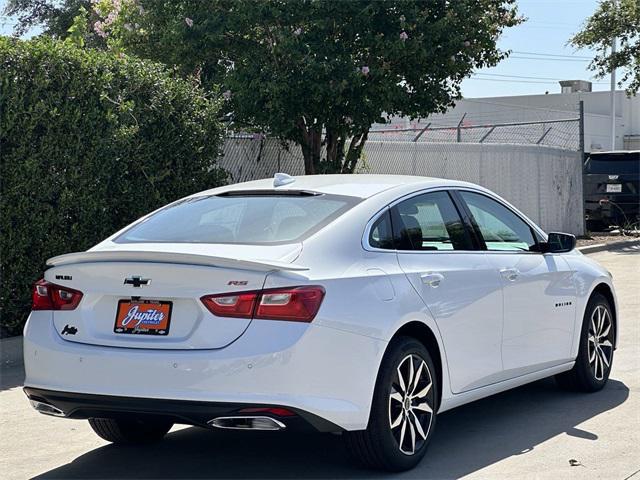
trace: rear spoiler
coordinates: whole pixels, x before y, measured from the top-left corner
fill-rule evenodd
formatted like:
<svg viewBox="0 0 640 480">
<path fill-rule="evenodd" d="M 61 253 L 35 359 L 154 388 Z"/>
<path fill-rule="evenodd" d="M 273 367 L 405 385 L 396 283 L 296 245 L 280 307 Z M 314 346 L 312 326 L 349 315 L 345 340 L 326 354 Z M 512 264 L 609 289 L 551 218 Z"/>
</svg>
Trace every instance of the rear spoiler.
<svg viewBox="0 0 640 480">
<path fill-rule="evenodd" d="M 307 267 L 271 260 L 261 260 L 257 259 L 249 260 L 193 254 L 150 251 L 86 251 L 66 254 L 47 259 L 47 265 L 52 267 L 84 263 L 109 262 L 144 262 L 178 264 L 197 265 L 267 272 L 276 270 L 297 271 L 309 270 Z"/>
</svg>

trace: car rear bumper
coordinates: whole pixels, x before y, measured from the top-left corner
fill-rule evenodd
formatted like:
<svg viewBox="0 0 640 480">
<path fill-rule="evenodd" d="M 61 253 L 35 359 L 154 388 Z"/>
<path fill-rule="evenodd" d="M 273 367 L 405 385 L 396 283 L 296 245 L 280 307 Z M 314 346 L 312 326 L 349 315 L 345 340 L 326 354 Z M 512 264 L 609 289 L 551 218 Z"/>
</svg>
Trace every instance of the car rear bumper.
<svg viewBox="0 0 640 480">
<path fill-rule="evenodd" d="M 29 399 L 54 407 L 64 413 L 58 416 L 74 419 L 103 418 L 158 418 L 169 419 L 174 423 L 208 427 L 210 420 L 221 417 L 244 417 L 249 416 L 242 410 L 276 406 L 272 405 L 261 405 L 233 403 L 208 402 L 113 396 L 66 392 L 46 390 L 25 386 L 24 391 Z M 288 408 L 294 415 L 283 416 L 271 413 L 263 414 L 277 420 L 286 426 L 286 430 L 331 432 L 342 431 L 341 427 L 310 413 L 297 409 Z"/>
<path fill-rule="evenodd" d="M 68 397 L 75 394 L 115 398 L 114 405 L 120 405 L 118 398 L 137 398 L 149 405 L 156 400 L 168 403 L 171 412 L 171 401 L 182 401 L 221 405 L 232 410 L 235 405 L 280 406 L 317 417 L 346 430 L 366 429 L 378 367 L 386 346 L 384 341 L 312 324 L 271 321 L 254 321 L 242 337 L 224 349 L 212 350 L 172 350 L 108 347 L 83 344 L 64 340 L 55 329 L 49 311 L 32 312 L 25 328 L 24 349 L 27 391 L 64 392 Z M 186 423 L 197 424 L 202 418 L 188 414 Z"/>
</svg>

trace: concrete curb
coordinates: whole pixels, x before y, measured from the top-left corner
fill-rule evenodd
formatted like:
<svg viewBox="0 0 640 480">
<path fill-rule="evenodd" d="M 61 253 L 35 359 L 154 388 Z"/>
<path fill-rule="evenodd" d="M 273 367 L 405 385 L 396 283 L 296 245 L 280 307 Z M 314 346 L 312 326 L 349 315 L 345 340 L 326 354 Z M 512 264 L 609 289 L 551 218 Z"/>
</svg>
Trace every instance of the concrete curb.
<svg viewBox="0 0 640 480">
<path fill-rule="evenodd" d="M 0 339 L 0 365 L 2 366 L 23 364 L 23 336 L 16 336 L 14 337 L 4 338 Z"/>
<path fill-rule="evenodd" d="M 640 239 L 634 238 L 635 239 L 626 240 L 615 242 L 592 245 L 577 248 L 580 252 L 584 254 L 588 254 L 600 252 L 610 250 L 615 250 L 627 247 L 640 246 Z"/>
</svg>

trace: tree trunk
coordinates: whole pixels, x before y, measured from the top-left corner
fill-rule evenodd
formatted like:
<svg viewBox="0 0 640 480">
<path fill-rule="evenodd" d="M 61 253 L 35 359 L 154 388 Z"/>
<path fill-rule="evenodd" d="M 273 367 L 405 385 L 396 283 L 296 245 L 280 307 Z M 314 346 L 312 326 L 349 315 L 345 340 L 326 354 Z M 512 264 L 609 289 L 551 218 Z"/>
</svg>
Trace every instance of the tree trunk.
<svg viewBox="0 0 640 480">
<path fill-rule="evenodd" d="M 342 168 L 341 173 L 354 173 L 355 169 L 360 158 L 365 144 L 367 140 L 369 131 L 367 130 L 352 137 Z"/>
<path fill-rule="evenodd" d="M 356 167 L 368 135 L 368 130 L 357 134 L 352 137 L 350 141 L 348 150 L 345 153 L 345 148 L 348 138 L 345 133 L 338 133 L 328 130 L 326 136 L 325 142 L 327 146 L 327 151 L 326 166 L 323 173 L 354 173 Z"/>
<path fill-rule="evenodd" d="M 297 121 L 301 139 L 300 143 L 304 160 L 305 175 L 340 173 L 354 173 L 356 167 L 361 155 L 368 136 L 368 129 L 353 136 L 350 141 L 348 149 L 344 151 L 348 139 L 346 133 L 327 128 L 324 143 L 322 139 L 322 125 L 315 124 L 307 127 L 303 119 Z M 326 145 L 326 159 L 321 159 L 322 144 Z"/>
<path fill-rule="evenodd" d="M 322 128 L 322 125 L 312 125 L 308 127 L 302 118 L 297 123 L 300 134 L 300 143 L 304 160 L 305 174 L 310 175 L 320 173 L 321 167 Z"/>
</svg>

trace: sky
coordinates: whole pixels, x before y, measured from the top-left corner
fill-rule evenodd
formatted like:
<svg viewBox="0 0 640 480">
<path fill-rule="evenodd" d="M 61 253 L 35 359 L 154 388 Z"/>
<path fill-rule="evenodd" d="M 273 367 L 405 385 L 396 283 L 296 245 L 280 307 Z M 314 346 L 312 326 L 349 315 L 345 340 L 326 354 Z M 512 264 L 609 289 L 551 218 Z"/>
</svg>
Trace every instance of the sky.
<svg viewBox="0 0 640 480">
<path fill-rule="evenodd" d="M 535 94 L 560 92 L 559 80 L 574 80 L 578 79 L 593 81 L 593 91 L 609 90 L 609 78 L 595 79 L 587 67 L 595 52 L 587 50 L 576 50 L 566 44 L 572 35 L 578 32 L 585 21 L 596 9 L 599 0 L 518 0 L 519 12 L 528 19 L 525 23 L 507 30 L 499 41 L 499 49 L 512 51 L 510 56 L 495 67 L 480 70 L 462 83 L 462 95 L 467 98 Z M 10 34 L 14 20 L 6 17 L 0 17 L 0 34 Z M 7 0 L 0 0 L 0 13 L 4 8 Z"/>
<path fill-rule="evenodd" d="M 528 20 L 522 24 L 506 30 L 498 43 L 500 50 L 512 50 L 511 56 L 492 68 L 483 69 L 462 83 L 462 92 L 465 97 L 483 97 L 551 93 L 560 93 L 559 80 L 588 80 L 593 82 L 593 91 L 610 90 L 609 76 L 602 79 L 595 79 L 593 73 L 587 68 L 594 52 L 586 49 L 578 50 L 567 44 L 572 35 L 578 32 L 586 20 L 596 9 L 599 2 L 595 0 L 517 0 L 519 11 Z"/>
</svg>

